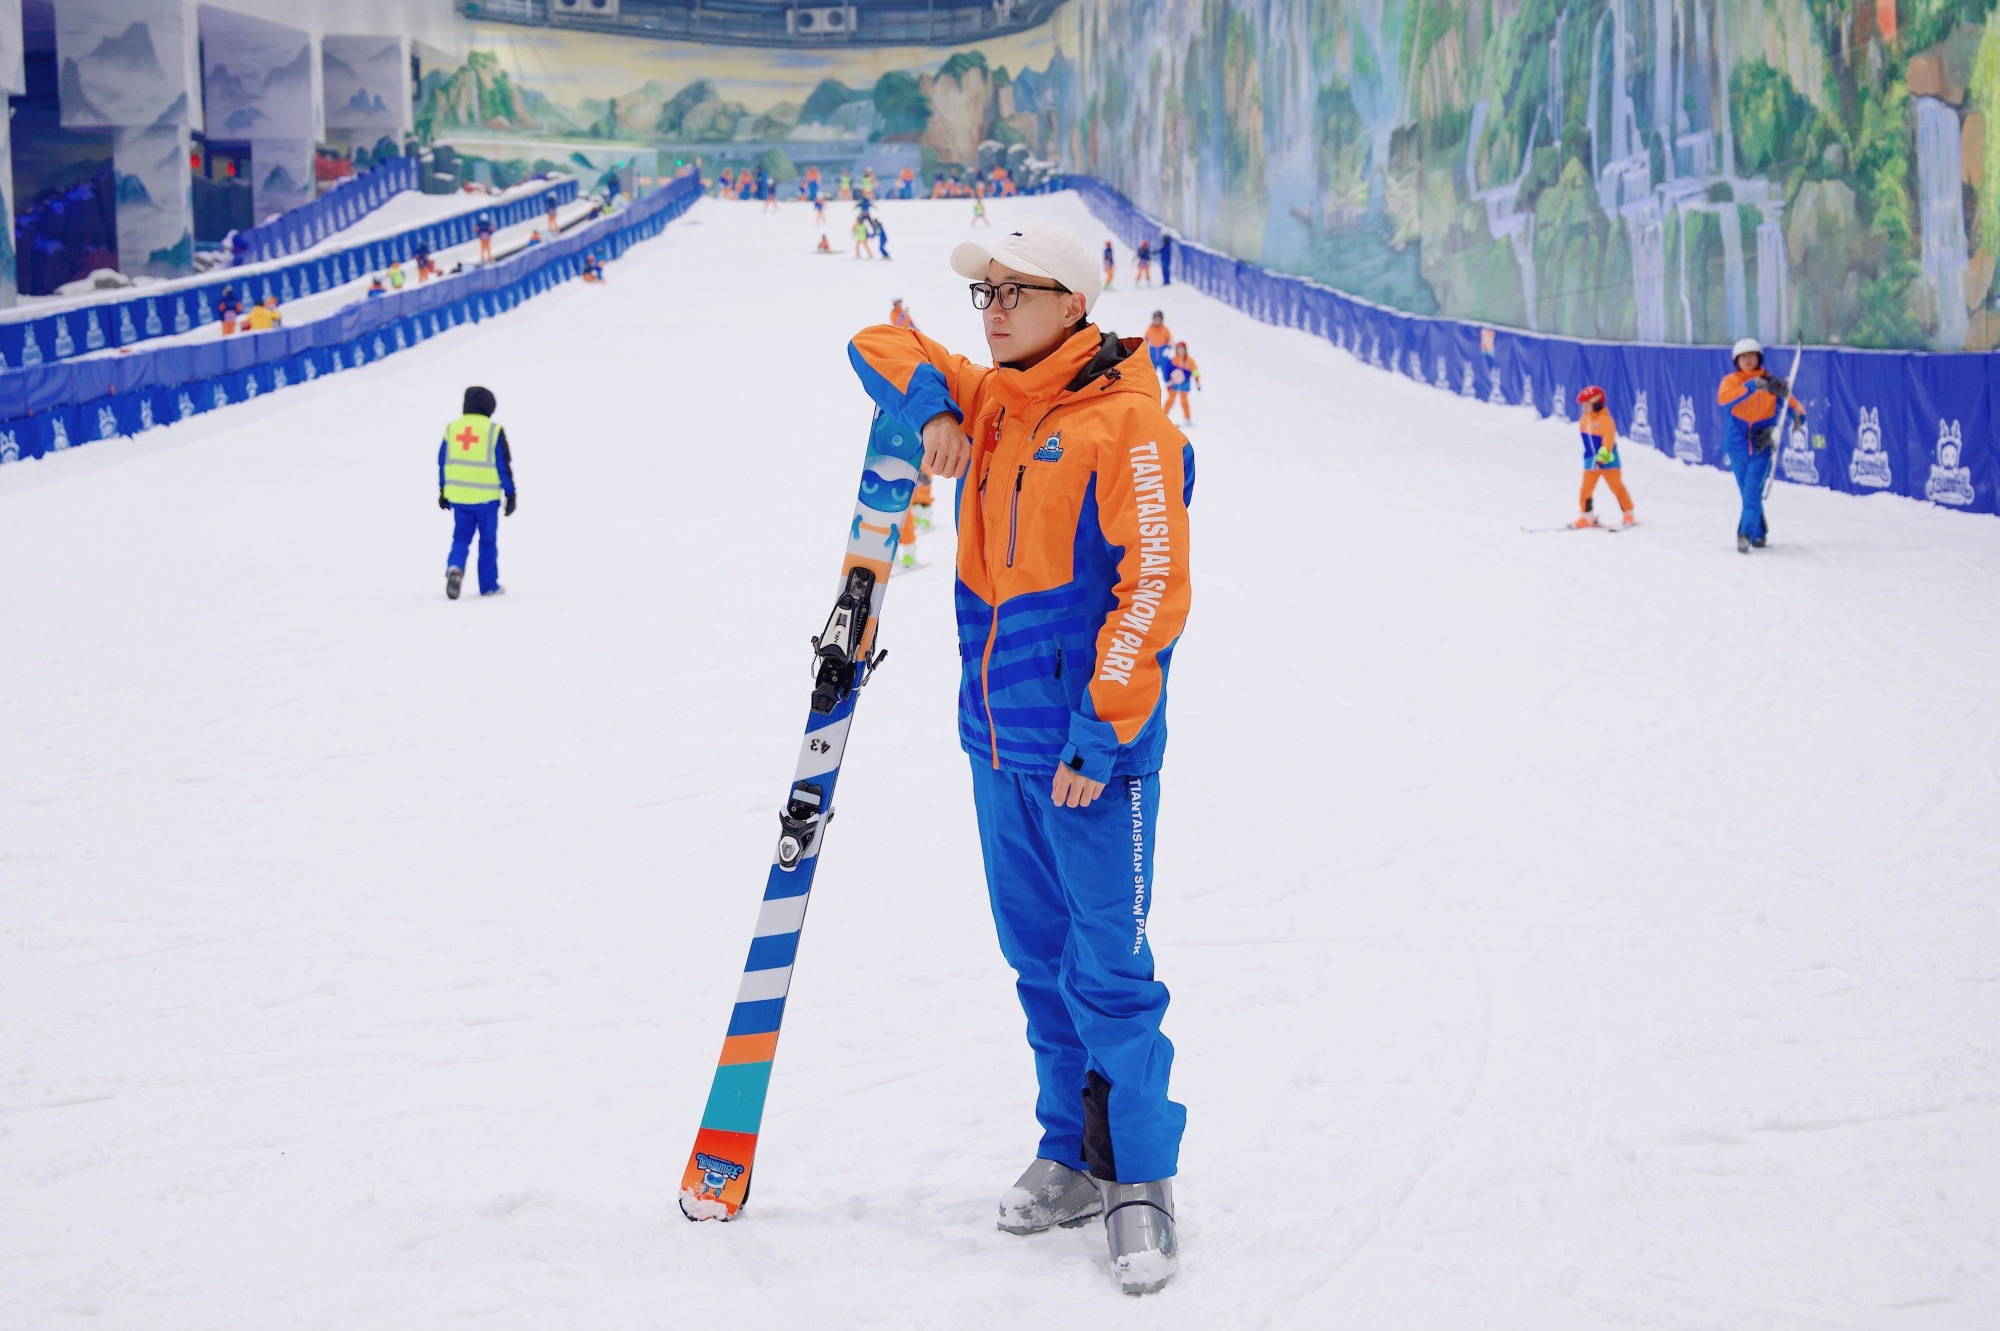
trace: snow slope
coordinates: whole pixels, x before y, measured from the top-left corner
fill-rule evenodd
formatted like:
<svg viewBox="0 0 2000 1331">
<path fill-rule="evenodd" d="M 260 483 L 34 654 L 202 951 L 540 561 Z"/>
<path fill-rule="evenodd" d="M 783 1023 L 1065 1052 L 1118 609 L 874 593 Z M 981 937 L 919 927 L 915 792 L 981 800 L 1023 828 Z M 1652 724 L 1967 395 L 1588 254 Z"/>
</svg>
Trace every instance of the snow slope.
<svg viewBox="0 0 2000 1331">
<path fill-rule="evenodd" d="M 1729 478 L 1632 449 L 1637 532 L 1523 535 L 1572 508 L 1579 447 L 1562 425 L 1436 393 L 1180 289 L 1107 293 L 1101 321 L 1134 334 L 1157 303 L 1200 360 L 1194 616 L 1176 660 L 1154 936 L 1190 1125 L 1178 1189 L 1186 1252 L 1178 1282 L 1144 1302 L 1118 1296 L 1095 1227 L 1018 1240 L 992 1228 L 993 1201 L 1033 1151 L 1031 1062 L 986 909 L 954 712 L 949 568 L 898 578 L 794 985 L 749 1210 L 733 1225 L 688 1225 L 672 1202 L 736 985 L 806 704 L 808 645 L 831 599 L 867 416 L 842 340 L 903 295 L 923 328 L 977 355 L 977 318 L 942 258 L 970 216 L 964 204 L 885 204 L 895 263 L 813 257 L 808 210 L 707 201 L 609 272 L 380 364 L 0 474 L 0 1327 L 612 1328 L 719 1322 L 745 1327 L 1976 1328 L 2000 1324 L 2000 856 L 1992 816 L 2000 786 L 2000 524 L 1903 501 L 1778 488 L 1771 549 L 1738 556 Z M 503 525 L 504 599 L 446 603 L 434 440 L 469 382 L 493 386 L 517 454 L 522 508 Z M 995 202 L 995 229 L 1036 216 L 1102 232 L 1070 197 Z"/>
</svg>

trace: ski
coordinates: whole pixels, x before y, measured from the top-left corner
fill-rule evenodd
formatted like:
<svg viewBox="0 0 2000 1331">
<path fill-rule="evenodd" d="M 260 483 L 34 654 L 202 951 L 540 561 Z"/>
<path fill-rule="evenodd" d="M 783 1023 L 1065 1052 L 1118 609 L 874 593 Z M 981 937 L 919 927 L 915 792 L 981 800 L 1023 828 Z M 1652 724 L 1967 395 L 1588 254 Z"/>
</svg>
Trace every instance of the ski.
<svg viewBox="0 0 2000 1331">
<path fill-rule="evenodd" d="M 1614 533 L 1627 529 L 1625 524 L 1602 524 L 1580 527 L 1571 524 L 1549 527 L 1522 527 L 1521 531 L 1528 534 L 1537 534 L 1576 531 L 1593 530 Z M 1639 525 L 1635 523 L 1631 526 Z"/>
<path fill-rule="evenodd" d="M 877 411 L 873 420 L 836 601 L 820 634 L 812 639 L 813 686 L 796 773 L 779 813 L 780 833 L 723 1046 L 681 1188 L 680 1207 L 689 1220 L 731 1220 L 746 1204 L 769 1080 L 789 985 L 825 828 L 832 816 L 834 790 L 859 693 L 886 654 L 875 649 L 879 619 L 897 550 L 901 521 L 917 485 L 922 446 L 917 434 Z"/>
</svg>

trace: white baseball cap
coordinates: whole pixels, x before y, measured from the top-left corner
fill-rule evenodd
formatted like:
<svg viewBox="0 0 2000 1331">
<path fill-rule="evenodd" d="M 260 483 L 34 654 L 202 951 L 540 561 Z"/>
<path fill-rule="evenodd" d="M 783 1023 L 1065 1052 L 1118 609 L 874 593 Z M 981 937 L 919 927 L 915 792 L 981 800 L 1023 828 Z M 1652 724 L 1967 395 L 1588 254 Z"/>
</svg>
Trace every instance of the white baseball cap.
<svg viewBox="0 0 2000 1331">
<path fill-rule="evenodd" d="M 989 262 L 996 261 L 1007 268 L 1026 275 L 1045 277 L 1084 297 L 1087 315 L 1102 291 L 1102 274 L 1097 255 L 1079 238 L 1063 228 L 1045 225 L 1031 225 L 981 241 L 964 241 L 955 247 L 950 257 L 951 268 L 960 275 L 978 281 L 986 281 Z"/>
</svg>

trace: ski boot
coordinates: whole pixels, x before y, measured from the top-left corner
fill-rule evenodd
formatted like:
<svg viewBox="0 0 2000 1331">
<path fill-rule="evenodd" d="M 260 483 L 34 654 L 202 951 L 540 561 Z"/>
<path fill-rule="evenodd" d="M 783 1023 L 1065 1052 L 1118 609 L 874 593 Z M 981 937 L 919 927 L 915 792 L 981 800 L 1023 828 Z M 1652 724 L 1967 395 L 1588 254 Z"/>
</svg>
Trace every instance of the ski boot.
<svg viewBox="0 0 2000 1331">
<path fill-rule="evenodd" d="M 1103 1205 L 1096 1182 L 1089 1175 L 1048 1159 L 1036 1159 L 999 1201 L 998 1229 L 1018 1236 L 1038 1233 L 1057 1226 L 1073 1228 L 1099 1213 Z"/>
<path fill-rule="evenodd" d="M 446 594 L 449 599 L 455 600 L 459 598 L 463 577 L 463 569 L 454 567 L 447 570 L 446 581 Z"/>
<path fill-rule="evenodd" d="M 480 593 L 481 597 L 488 597 L 504 595 L 506 590 L 503 585 L 496 584 L 491 590 L 482 590 Z"/>
<path fill-rule="evenodd" d="M 1139 1296 L 1159 1290 L 1171 1279 L 1177 1269 L 1178 1246 L 1174 1223 L 1171 1179 L 1139 1183 L 1100 1183 L 1109 1251 L 1114 1272 L 1124 1293 Z"/>
<path fill-rule="evenodd" d="M 1636 517 L 1632 511 L 1627 510 L 1622 513 L 1622 526 L 1629 527 L 1637 525 Z"/>
<path fill-rule="evenodd" d="M 1571 525 L 1573 529 L 1584 529 L 1596 527 L 1600 525 L 1599 521 L 1593 513 L 1586 511 L 1578 516 Z"/>
<path fill-rule="evenodd" d="M 1748 554 L 1753 546 L 1750 538 L 1746 534 L 1739 532 L 1737 536 L 1737 548 L 1740 554 Z"/>
</svg>

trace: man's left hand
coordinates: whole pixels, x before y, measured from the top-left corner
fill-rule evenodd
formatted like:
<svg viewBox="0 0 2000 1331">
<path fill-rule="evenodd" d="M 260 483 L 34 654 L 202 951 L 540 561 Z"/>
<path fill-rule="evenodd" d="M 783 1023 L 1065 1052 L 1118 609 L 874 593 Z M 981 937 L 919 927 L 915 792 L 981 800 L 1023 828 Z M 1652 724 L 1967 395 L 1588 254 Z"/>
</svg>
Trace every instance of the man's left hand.
<svg viewBox="0 0 2000 1331">
<path fill-rule="evenodd" d="M 1056 807 L 1077 808 L 1088 807 L 1105 789 L 1105 783 L 1094 781 L 1065 765 L 1059 765 L 1056 771 L 1052 788 L 1052 802 Z"/>
</svg>

